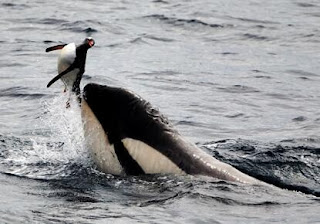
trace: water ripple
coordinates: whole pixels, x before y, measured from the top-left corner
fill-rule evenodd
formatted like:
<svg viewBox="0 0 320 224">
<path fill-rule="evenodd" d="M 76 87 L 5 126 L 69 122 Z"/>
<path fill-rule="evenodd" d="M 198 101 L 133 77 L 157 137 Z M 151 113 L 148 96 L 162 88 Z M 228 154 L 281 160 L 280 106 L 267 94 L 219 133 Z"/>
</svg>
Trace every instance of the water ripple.
<svg viewBox="0 0 320 224">
<path fill-rule="evenodd" d="M 243 34 L 244 37 L 248 39 L 252 39 L 262 41 L 260 40 L 266 41 L 264 40 L 269 40 L 271 39 L 265 36 L 260 36 L 260 35 L 245 33 L 247 34 Z"/>
<path fill-rule="evenodd" d="M 234 86 L 226 87 L 222 87 L 216 88 L 219 90 L 224 92 L 233 93 L 256 93 L 261 92 L 257 89 L 252 87 L 241 85 L 232 85 Z"/>
<path fill-rule="evenodd" d="M 17 87 L 13 87 L 2 89 L 0 91 L 0 97 L 6 97 L 19 98 L 23 98 L 32 100 L 33 99 L 38 99 L 46 97 L 48 97 L 48 95 L 43 93 L 31 93 L 31 89 L 26 87 L 16 86 Z"/>
<path fill-rule="evenodd" d="M 240 170 L 266 182 L 273 184 L 282 188 L 299 191 L 309 194 L 312 194 L 319 197 L 320 193 L 319 188 L 320 184 L 320 180 L 317 173 L 320 172 L 320 167 L 316 165 L 320 159 L 320 149 L 312 146 L 298 146 L 294 143 L 286 142 L 286 145 L 282 144 L 263 144 L 255 142 L 242 140 L 227 140 L 218 142 L 206 143 L 205 145 L 209 150 L 214 148 L 213 153 L 215 157 L 236 167 Z M 295 178 L 292 178 L 293 174 Z"/>
<path fill-rule="evenodd" d="M 309 3 L 308 3 L 298 2 L 300 3 L 295 3 L 299 6 L 305 8 L 317 7 L 317 5 Z"/>
<path fill-rule="evenodd" d="M 6 3 L 5 3 L 0 4 L 4 7 L 15 9 L 19 9 L 20 10 L 25 9 L 31 7 L 25 4 L 19 4 L 10 2 L 10 3 L 8 2 Z"/>
<path fill-rule="evenodd" d="M 152 14 L 154 15 L 150 15 L 143 17 L 145 18 L 149 18 L 158 20 L 176 26 L 187 26 L 185 25 L 198 26 L 214 28 L 223 28 L 227 25 L 216 24 L 212 24 L 205 22 L 202 21 L 198 19 L 182 19 L 178 18 L 170 17 L 160 14 Z"/>
<path fill-rule="evenodd" d="M 280 23 L 268 20 L 261 20 L 249 18 L 239 17 L 228 16 L 228 18 L 229 18 L 245 22 L 254 23 L 269 24 L 278 24 Z"/>
</svg>

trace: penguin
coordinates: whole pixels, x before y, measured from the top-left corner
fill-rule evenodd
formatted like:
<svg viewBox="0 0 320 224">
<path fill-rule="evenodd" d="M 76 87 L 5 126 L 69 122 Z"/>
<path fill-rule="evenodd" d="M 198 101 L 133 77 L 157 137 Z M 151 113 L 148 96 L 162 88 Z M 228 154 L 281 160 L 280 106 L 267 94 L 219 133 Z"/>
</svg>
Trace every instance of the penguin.
<svg viewBox="0 0 320 224">
<path fill-rule="evenodd" d="M 94 46 L 95 42 L 91 37 L 85 39 L 81 45 L 77 46 L 73 43 L 57 45 L 46 49 L 46 52 L 57 50 L 61 50 L 58 60 L 58 75 L 53 78 L 47 85 L 48 88 L 55 82 L 59 79 L 61 79 L 65 85 L 65 92 L 68 88 L 78 96 L 80 95 L 80 82 L 85 71 L 86 57 L 88 49 Z"/>
</svg>

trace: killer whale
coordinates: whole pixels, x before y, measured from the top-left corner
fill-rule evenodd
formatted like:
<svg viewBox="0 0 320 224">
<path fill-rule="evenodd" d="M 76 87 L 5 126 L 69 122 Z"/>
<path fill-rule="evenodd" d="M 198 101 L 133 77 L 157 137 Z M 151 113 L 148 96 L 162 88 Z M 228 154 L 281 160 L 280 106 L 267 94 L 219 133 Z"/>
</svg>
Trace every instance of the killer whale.
<svg viewBox="0 0 320 224">
<path fill-rule="evenodd" d="M 121 169 L 115 174 L 134 174 L 132 175 L 163 173 L 201 175 L 210 176 L 224 180 L 255 184 L 261 183 L 260 181 L 243 173 L 231 166 L 216 159 L 202 150 L 179 134 L 170 123 L 167 118 L 163 115 L 149 103 L 134 93 L 123 88 L 112 87 L 90 83 L 85 86 L 83 92 L 83 98 L 82 111 L 90 110 L 90 119 L 94 119 L 102 126 L 95 130 L 85 131 L 90 140 L 90 135 L 97 135 L 99 131 L 104 132 L 107 140 L 105 144 L 112 149 L 113 155 L 117 162 L 112 164 L 120 164 Z M 110 170 L 109 164 L 101 161 L 97 163 L 100 170 Z M 96 146 L 95 160 L 103 160 Z M 84 112 L 83 118 L 88 119 L 88 112 Z M 84 119 L 84 128 L 86 130 L 88 125 Z"/>
<path fill-rule="evenodd" d="M 74 65 L 75 60 L 68 60 L 72 54 L 74 58 L 80 58 L 82 63 L 85 63 L 86 51 L 84 55 L 79 51 L 71 52 L 77 47 L 68 48 L 67 54 L 63 49 L 71 45 L 58 45 L 56 48 L 52 47 L 47 49 L 62 49 L 58 61 L 58 69 L 63 64 L 65 69 L 57 76 L 49 82 L 48 87 L 60 78 L 78 98 L 82 116 L 84 133 L 87 146 L 98 169 L 104 172 L 119 175 L 129 175 L 152 174 L 158 173 L 167 174 L 186 174 L 211 176 L 222 180 L 233 181 L 252 184 L 262 184 L 263 182 L 241 172 L 230 165 L 222 162 L 216 159 L 202 150 L 179 134 L 165 117 L 149 103 L 134 93 L 126 89 L 91 83 L 86 85 L 83 90 L 83 97 L 79 94 L 81 78 L 84 72 L 84 64 L 78 64 Z M 67 74 L 69 76 L 68 80 L 63 80 Z M 86 50 L 91 47 L 86 41 L 87 46 Z"/>
</svg>

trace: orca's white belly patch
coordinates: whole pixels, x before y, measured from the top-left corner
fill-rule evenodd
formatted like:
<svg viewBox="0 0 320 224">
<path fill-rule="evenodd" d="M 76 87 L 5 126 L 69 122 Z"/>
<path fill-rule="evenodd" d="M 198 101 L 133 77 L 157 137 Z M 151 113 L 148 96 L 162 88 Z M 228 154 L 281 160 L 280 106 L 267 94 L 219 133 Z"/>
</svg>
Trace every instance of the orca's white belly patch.
<svg viewBox="0 0 320 224">
<path fill-rule="evenodd" d="M 82 102 L 82 116 L 84 128 L 84 133 L 86 145 L 88 147 L 93 159 L 99 170 L 104 171 L 102 172 L 118 175 L 124 174 L 124 171 L 118 159 L 114 149 L 114 146 L 110 144 L 102 126 L 95 116 L 90 108 L 84 99 Z"/>
<path fill-rule="evenodd" d="M 130 138 L 122 139 L 122 143 L 132 158 L 137 162 L 144 172 L 149 174 L 162 173 L 182 174 L 186 173 L 182 170 L 174 163 L 171 160 L 155 149 L 141 141 Z"/>
</svg>

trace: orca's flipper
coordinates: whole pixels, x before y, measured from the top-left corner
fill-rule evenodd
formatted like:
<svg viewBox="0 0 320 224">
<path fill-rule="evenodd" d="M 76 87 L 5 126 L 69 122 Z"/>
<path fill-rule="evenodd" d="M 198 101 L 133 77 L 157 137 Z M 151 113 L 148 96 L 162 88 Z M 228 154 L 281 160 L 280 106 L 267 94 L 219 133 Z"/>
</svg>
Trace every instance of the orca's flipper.
<svg viewBox="0 0 320 224">
<path fill-rule="evenodd" d="M 71 71 L 75 68 L 74 64 L 71 65 L 65 70 L 52 79 L 47 85 L 47 88 L 51 87 L 50 86 L 64 75 Z"/>
<path fill-rule="evenodd" d="M 47 48 L 45 51 L 48 52 L 61 49 L 68 44 L 60 44 L 62 45 L 58 45 Z"/>
</svg>

